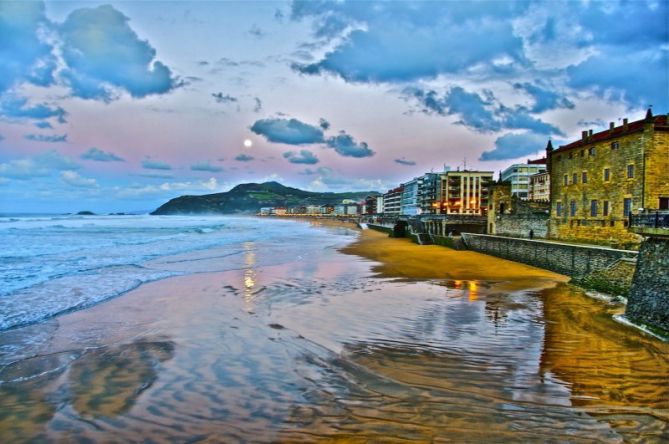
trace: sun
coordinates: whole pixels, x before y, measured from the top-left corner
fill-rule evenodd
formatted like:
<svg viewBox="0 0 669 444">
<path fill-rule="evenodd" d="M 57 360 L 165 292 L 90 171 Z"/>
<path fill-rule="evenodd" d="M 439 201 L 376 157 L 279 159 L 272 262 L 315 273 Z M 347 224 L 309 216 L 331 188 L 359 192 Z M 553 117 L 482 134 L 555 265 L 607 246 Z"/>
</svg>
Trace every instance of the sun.
<svg viewBox="0 0 669 444">
<path fill-rule="evenodd" d="M 245 139 L 243 142 L 244 147 L 249 148 L 253 146 L 253 142 L 249 139 Z"/>
</svg>

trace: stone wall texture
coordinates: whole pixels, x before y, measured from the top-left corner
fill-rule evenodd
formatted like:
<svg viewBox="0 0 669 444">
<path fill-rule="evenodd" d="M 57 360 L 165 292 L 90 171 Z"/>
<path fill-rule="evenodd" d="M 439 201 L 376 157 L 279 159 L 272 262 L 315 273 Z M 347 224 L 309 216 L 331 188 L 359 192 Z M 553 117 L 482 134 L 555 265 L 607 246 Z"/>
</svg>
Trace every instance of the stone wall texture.
<svg viewBox="0 0 669 444">
<path fill-rule="evenodd" d="M 497 235 L 528 238 L 530 230 L 532 230 L 535 238 L 546 238 L 548 231 L 548 214 L 512 214 L 510 215 L 500 215 L 497 220 L 494 227 Z"/>
<path fill-rule="evenodd" d="M 591 273 L 609 268 L 624 258 L 635 259 L 638 252 L 593 246 L 574 245 L 548 241 L 523 239 L 466 233 L 462 233 L 462 238 L 468 249 L 546 269 L 578 279 L 581 279 Z"/>
<path fill-rule="evenodd" d="M 634 321 L 662 329 L 669 333 L 669 237 L 650 237 L 642 243 L 640 248 L 637 268 L 634 276 L 626 310 L 626 317 Z"/>
</svg>

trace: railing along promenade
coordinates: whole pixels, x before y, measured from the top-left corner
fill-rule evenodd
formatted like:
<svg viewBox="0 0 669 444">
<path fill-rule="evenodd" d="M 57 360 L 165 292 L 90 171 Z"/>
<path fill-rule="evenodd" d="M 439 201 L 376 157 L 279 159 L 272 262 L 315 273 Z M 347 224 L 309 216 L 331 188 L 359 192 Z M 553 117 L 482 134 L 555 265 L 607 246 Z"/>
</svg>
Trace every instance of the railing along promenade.
<svg viewBox="0 0 669 444">
<path fill-rule="evenodd" d="M 647 212 L 639 214 L 630 214 L 629 219 L 629 224 L 630 230 L 638 234 L 647 236 L 650 235 L 669 236 L 669 210 L 659 210 L 657 211 Z"/>
</svg>

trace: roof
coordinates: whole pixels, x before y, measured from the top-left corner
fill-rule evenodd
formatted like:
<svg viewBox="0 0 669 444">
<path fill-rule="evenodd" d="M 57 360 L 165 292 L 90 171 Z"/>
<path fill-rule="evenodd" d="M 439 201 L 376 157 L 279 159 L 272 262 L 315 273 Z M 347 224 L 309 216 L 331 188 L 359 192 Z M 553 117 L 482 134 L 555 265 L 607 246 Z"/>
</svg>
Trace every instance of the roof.
<svg viewBox="0 0 669 444">
<path fill-rule="evenodd" d="M 588 137 L 584 140 L 580 139 L 566 145 L 561 146 L 552 153 L 567 151 L 574 148 L 585 146 L 596 143 L 634 133 L 643 131 L 644 128 L 647 122 L 646 119 L 641 119 L 627 124 L 627 127 L 624 125 L 605 130 L 594 134 Z M 657 115 L 659 116 L 650 117 L 653 121 L 654 129 L 667 131 L 669 128 L 667 115 Z"/>
</svg>

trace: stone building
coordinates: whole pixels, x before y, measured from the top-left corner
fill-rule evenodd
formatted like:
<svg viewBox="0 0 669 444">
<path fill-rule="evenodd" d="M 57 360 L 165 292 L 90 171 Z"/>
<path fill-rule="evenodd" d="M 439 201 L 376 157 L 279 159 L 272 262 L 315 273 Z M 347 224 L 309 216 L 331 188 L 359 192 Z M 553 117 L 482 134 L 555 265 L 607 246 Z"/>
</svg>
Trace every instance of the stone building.
<svg viewBox="0 0 669 444">
<path fill-rule="evenodd" d="M 491 186 L 489 210 L 487 216 L 487 234 L 526 238 L 530 236 L 530 231 L 535 238 L 543 238 L 547 237 L 550 202 L 524 200 L 512 194 L 512 185 L 509 181 L 496 183 Z"/>
<path fill-rule="evenodd" d="M 629 214 L 669 208 L 669 128 L 666 115 L 653 116 L 649 109 L 645 119 L 629 123 L 626 118 L 619 127 L 610 122 L 609 129 L 593 134 L 592 130 L 583 132 L 581 139 L 560 147 L 554 150 L 550 141 L 547 147 L 547 164 L 551 179 L 551 202 L 549 236 L 558 239 L 592 242 L 620 246 L 633 246 L 639 243 L 641 238 L 627 229 Z"/>
<path fill-rule="evenodd" d="M 487 214 L 490 188 L 493 183 L 493 172 L 489 171 L 449 171 L 441 174 L 440 207 L 439 214 L 462 214 L 483 216 Z"/>
</svg>

